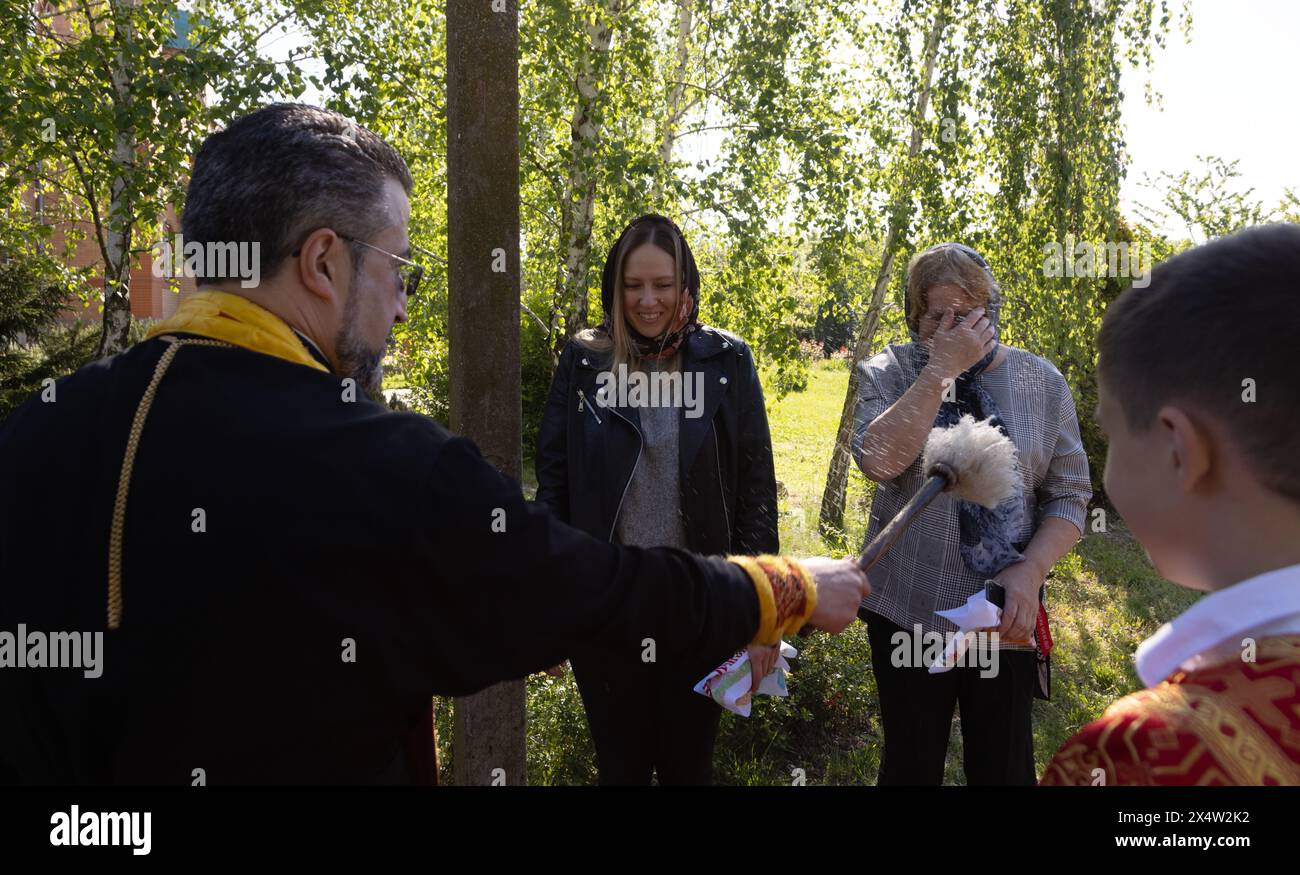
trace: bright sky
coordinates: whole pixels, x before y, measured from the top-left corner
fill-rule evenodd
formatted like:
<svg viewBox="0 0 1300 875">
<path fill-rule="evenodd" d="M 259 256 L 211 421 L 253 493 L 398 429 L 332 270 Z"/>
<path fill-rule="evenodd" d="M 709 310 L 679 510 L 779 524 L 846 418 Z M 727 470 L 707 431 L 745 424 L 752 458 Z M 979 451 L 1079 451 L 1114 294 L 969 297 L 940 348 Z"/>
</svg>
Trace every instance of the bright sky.
<svg viewBox="0 0 1300 875">
<path fill-rule="evenodd" d="M 1132 202 L 1158 203 L 1158 194 L 1140 187 L 1144 174 L 1203 169 L 1197 155 L 1216 155 L 1228 161 L 1239 160 L 1240 191 L 1254 187 L 1254 197 L 1274 207 L 1287 187 L 1300 191 L 1300 39 L 1300 0 L 1194 0 L 1191 6 L 1193 24 L 1190 43 L 1175 29 L 1164 50 L 1157 50 L 1150 79 L 1156 91 L 1163 92 L 1163 112 L 1145 103 L 1144 93 L 1145 72 L 1128 70 L 1123 78 L 1125 136 L 1131 164 L 1121 192 L 1126 213 Z M 1182 4 L 1170 0 L 1174 10 Z"/>
</svg>

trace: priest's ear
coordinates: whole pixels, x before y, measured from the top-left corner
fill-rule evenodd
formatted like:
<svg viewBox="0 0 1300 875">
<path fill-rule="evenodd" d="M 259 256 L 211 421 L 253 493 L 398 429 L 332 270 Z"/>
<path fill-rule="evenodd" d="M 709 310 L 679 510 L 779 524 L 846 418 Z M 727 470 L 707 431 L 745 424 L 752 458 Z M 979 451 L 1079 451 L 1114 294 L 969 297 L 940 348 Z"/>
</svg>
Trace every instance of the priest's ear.
<svg viewBox="0 0 1300 875">
<path fill-rule="evenodd" d="M 325 303 L 340 305 L 354 273 L 357 255 L 354 248 L 345 239 L 329 228 L 319 228 L 308 235 L 301 246 L 291 254 L 292 269 L 296 271 L 299 282 L 314 297 Z"/>
</svg>

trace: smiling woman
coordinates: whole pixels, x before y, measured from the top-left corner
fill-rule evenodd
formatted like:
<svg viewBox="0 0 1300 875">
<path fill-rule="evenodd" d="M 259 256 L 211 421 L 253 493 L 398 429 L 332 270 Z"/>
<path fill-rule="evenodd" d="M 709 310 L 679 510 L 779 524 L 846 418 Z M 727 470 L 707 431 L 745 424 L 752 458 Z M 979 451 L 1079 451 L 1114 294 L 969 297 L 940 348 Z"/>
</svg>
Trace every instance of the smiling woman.
<svg viewBox="0 0 1300 875">
<path fill-rule="evenodd" d="M 582 345 L 596 352 L 610 355 L 610 370 L 622 364 L 635 368 L 641 361 L 671 361 L 687 337 L 698 328 L 698 300 L 700 279 L 694 258 L 679 229 L 665 217 L 648 214 L 630 224 L 623 232 L 607 260 L 602 281 L 602 300 L 607 319 L 599 327 L 582 332 L 578 338 Z"/>
<path fill-rule="evenodd" d="M 653 338 L 661 336 L 679 309 L 674 255 L 656 247 L 642 245 L 628 252 L 624 262 L 622 279 L 623 305 L 630 326 L 642 337 Z M 682 295 L 681 303 L 689 306 L 688 295 Z"/>
<path fill-rule="evenodd" d="M 690 247 L 675 224 L 663 216 L 645 215 L 632 222 L 610 250 L 603 275 L 602 296 L 606 319 L 600 327 L 581 333 L 562 351 L 538 437 L 537 500 L 548 504 L 561 519 L 600 538 L 641 547 L 670 546 L 710 554 L 778 552 L 777 504 L 771 445 L 761 387 L 749 348 L 739 337 L 698 323 L 700 278 Z M 688 659 L 680 664 L 659 666 L 638 648 L 613 657 L 609 652 L 570 654 L 598 756 L 601 783 L 648 784 L 656 772 L 660 783 L 701 784 L 711 781 L 712 752 L 721 713 L 718 704 L 692 690 L 695 684 L 717 666 L 717 660 Z M 762 675 L 776 661 L 777 647 L 752 644 L 749 655 Z"/>
</svg>

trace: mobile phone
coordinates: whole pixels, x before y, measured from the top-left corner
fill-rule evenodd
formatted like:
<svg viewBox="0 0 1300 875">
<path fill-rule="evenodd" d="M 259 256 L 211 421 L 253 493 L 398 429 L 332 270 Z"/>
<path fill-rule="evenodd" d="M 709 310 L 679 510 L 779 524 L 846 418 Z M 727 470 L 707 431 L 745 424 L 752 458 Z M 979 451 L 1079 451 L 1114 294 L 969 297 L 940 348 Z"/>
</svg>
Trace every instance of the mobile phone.
<svg viewBox="0 0 1300 875">
<path fill-rule="evenodd" d="M 986 580 L 985 585 L 985 593 L 987 601 L 1000 608 L 1005 609 L 1005 589 L 999 584 L 992 580 Z"/>
</svg>

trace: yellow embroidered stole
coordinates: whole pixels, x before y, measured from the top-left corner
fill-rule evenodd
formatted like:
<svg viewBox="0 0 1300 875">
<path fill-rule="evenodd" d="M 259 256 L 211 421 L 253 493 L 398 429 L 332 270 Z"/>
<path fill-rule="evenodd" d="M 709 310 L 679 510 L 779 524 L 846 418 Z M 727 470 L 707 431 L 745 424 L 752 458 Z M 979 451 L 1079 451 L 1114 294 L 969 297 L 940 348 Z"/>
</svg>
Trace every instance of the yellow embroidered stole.
<svg viewBox="0 0 1300 875">
<path fill-rule="evenodd" d="M 252 301 L 234 294 L 212 290 L 196 292 L 183 300 L 174 314 L 151 328 L 146 337 L 151 338 L 170 333 L 194 334 L 223 341 L 248 349 L 277 357 L 325 372 L 330 371 L 316 359 L 283 319 Z"/>
</svg>

